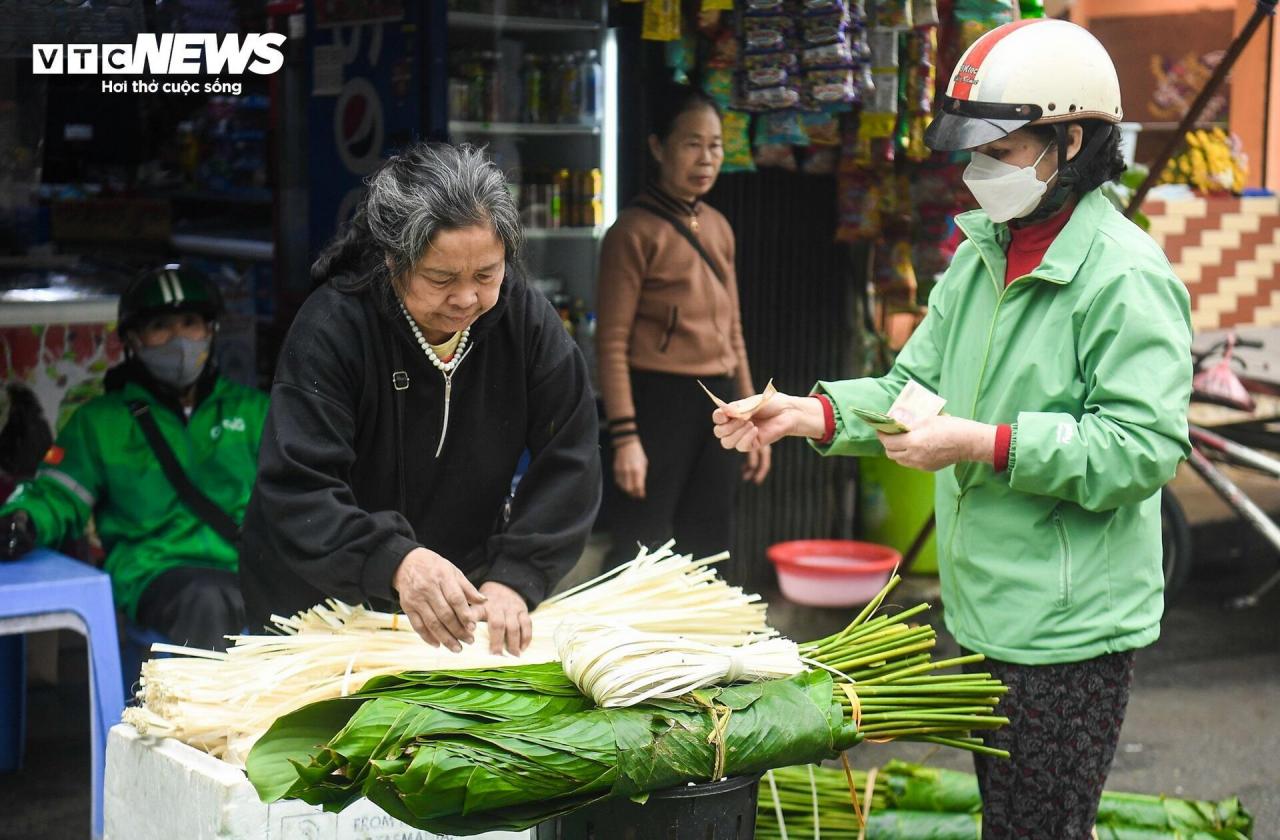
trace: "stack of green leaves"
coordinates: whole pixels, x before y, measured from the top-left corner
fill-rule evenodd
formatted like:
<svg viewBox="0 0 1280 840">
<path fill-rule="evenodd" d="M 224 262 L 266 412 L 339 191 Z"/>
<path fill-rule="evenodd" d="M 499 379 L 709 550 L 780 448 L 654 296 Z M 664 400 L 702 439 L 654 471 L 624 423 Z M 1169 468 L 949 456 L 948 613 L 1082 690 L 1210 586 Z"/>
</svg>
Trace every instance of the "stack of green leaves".
<svg viewBox="0 0 1280 840">
<path fill-rule="evenodd" d="M 699 689 L 675 700 L 655 700 L 627 708 L 595 708 L 555 664 L 470 671 L 411 673 L 373 679 L 356 694 L 310 705 L 279 719 L 254 747 L 246 763 L 249 777 L 264 801 L 293 797 L 337 811 L 363 796 L 407 824 L 433 832 L 461 834 L 500 829 L 519 830 L 611 795 L 642 800 L 647 792 L 832 758 L 866 738 L 907 738 L 990 752 L 971 733 L 1008 722 L 993 711 L 1005 687 L 985 674 L 937 676 L 934 669 L 979 660 L 979 656 L 934 663 L 926 652 L 934 645 L 933 629 L 906 624 L 920 609 L 873 617 L 897 578 L 848 627 L 831 637 L 801 647 L 813 669 L 788 678 Z"/>
<path fill-rule="evenodd" d="M 976 778 L 970 774 L 894 761 L 876 772 L 864 840 L 979 840 L 981 803 Z M 852 804 L 847 773 L 837 768 L 807 766 L 773 769 L 761 783 L 756 832 L 758 840 L 798 840 L 819 836 L 833 840 L 853 840 L 860 837 L 861 824 Z M 1214 802 L 1181 800 L 1149 795 L 1104 792 L 1095 824 L 1099 840 L 1247 840 L 1252 837 L 1253 819 L 1236 798 Z M 855 770 L 853 780 L 860 804 L 864 799 L 868 774 Z"/>
</svg>

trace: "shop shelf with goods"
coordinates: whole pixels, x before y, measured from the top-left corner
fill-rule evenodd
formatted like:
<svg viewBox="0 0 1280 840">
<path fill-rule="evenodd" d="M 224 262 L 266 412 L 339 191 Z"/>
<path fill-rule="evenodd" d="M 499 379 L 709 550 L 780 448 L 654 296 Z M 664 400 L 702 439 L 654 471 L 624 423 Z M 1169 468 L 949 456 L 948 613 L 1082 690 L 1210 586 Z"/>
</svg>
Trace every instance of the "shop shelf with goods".
<svg viewBox="0 0 1280 840">
<path fill-rule="evenodd" d="M 506 174 L 520 209 L 527 241 L 524 262 L 530 277 L 567 314 L 566 324 L 576 332 L 587 330 L 586 315 L 593 309 L 599 241 L 617 214 L 617 54 L 614 34 L 605 24 L 605 4 L 594 0 L 573 4 L 517 0 L 511 2 L 453 1 L 448 14 L 448 128 L 450 140 L 484 147 Z"/>
</svg>

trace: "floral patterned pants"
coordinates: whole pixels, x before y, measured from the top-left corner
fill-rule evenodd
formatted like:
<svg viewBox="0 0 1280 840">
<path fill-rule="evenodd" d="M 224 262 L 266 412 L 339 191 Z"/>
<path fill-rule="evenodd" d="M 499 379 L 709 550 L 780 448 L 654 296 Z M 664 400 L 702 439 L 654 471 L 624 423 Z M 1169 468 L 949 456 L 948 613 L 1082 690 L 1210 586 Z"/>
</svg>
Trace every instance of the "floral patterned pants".
<svg viewBox="0 0 1280 840">
<path fill-rule="evenodd" d="M 982 840 L 1090 840 L 1099 803 L 1117 746 L 1131 687 L 1135 654 L 1129 650 L 1075 663 L 1039 666 L 1016 665 L 990 659 L 965 668 L 972 672 L 989 672 L 1010 688 L 996 710 L 1011 722 L 997 731 L 981 733 L 986 745 L 1011 752 L 1010 760 L 975 755 L 975 766 L 983 803 Z"/>
</svg>

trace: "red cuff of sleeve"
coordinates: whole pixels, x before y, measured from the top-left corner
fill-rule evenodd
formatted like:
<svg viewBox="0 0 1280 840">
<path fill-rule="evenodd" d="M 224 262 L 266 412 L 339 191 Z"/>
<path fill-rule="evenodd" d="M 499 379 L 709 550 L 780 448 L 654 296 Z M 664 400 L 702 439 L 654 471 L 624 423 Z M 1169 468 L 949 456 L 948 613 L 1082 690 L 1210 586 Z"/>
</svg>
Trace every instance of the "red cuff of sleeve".
<svg viewBox="0 0 1280 840">
<path fill-rule="evenodd" d="M 997 426 L 994 450 L 994 467 L 996 472 L 1003 472 L 1008 468 L 1012 431 L 1011 424 L 1001 424 Z"/>
<path fill-rule="evenodd" d="M 834 408 L 828 396 L 820 394 L 812 395 L 819 401 L 822 406 L 824 421 L 824 432 L 822 438 L 818 441 L 818 445 L 822 446 L 826 446 L 830 444 L 834 438 L 836 430 Z"/>
</svg>

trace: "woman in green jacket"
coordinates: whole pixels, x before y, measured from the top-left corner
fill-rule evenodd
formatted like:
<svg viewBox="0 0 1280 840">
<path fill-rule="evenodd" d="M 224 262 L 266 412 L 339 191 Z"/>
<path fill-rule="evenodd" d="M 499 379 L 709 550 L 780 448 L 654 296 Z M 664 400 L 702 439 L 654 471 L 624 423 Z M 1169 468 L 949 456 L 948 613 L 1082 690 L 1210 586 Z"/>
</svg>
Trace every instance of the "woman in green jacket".
<svg viewBox="0 0 1280 840">
<path fill-rule="evenodd" d="M 1062 20 L 1011 23 L 984 35 L 962 57 L 927 141 L 937 150 L 973 150 L 965 181 L 982 208 L 956 218 L 967 239 L 931 297 L 928 315 L 884 377 L 817 384 L 813 397 L 778 396 L 746 422 L 721 409 L 713 415 L 722 445 L 747 452 L 787 435 L 807 437 L 823 455 L 886 455 L 902 465 L 935 472 L 940 574 L 946 624 L 963 648 L 988 656 L 984 665 L 1011 687 L 1000 709 L 1012 722 L 986 741 L 1011 753 L 1011 760 L 976 759 L 984 805 L 983 838 L 1026 837 L 1083 840 L 1089 837 L 1126 709 L 1135 651 L 1156 641 L 1163 608 L 1159 492 L 1188 452 L 1186 413 L 1191 384 L 1189 296 L 1155 243 L 1115 209 L 1097 187 L 1124 170 L 1115 125 L 1121 118 L 1119 86 L 1109 55 L 1087 31 Z M 851 410 L 887 411 L 906 383 L 913 380 L 947 399 L 944 416 L 907 420 L 904 434 L 877 433 Z"/>
</svg>

